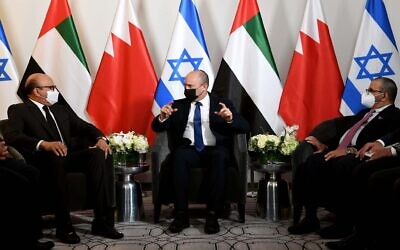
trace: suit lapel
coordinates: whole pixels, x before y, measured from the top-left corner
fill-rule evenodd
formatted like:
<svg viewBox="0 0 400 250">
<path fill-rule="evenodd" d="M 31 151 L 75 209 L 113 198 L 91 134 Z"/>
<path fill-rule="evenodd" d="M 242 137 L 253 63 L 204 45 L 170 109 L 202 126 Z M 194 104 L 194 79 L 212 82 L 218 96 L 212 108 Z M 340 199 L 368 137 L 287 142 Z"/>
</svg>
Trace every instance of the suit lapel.
<svg viewBox="0 0 400 250">
<path fill-rule="evenodd" d="M 34 103 L 29 100 L 27 103 L 28 108 L 31 112 L 31 114 L 33 114 L 34 119 L 40 121 L 40 125 L 45 129 L 48 134 L 52 135 L 51 131 L 43 114 L 39 108 Z"/>
</svg>

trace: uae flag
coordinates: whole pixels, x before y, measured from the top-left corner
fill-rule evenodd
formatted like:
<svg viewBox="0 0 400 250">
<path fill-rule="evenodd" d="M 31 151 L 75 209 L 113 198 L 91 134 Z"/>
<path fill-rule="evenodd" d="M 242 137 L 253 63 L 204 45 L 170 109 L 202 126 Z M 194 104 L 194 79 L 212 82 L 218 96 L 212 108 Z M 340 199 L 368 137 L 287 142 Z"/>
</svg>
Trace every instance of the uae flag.
<svg viewBox="0 0 400 250">
<path fill-rule="evenodd" d="M 67 102 L 77 115 L 88 121 L 86 110 L 87 101 L 92 82 L 89 72 L 88 67 L 78 36 L 67 0 L 51 0 L 49 8 L 33 52 L 19 87 L 18 93 L 21 98 L 25 98 L 23 91 L 26 79 L 33 73 L 44 73 L 49 75 L 53 80 L 62 96 L 60 102 Z"/>
<path fill-rule="evenodd" d="M 290 68 L 280 103 L 279 113 L 288 125 L 299 125 L 299 129 L 297 133 L 299 139 L 304 139 L 308 134 L 316 125 L 325 120 L 341 116 L 339 109 L 343 88 L 343 82 L 340 73 L 331 39 L 328 26 L 325 20 L 321 5 L 320 0 L 308 0 L 306 7 L 302 25 Z"/>
<path fill-rule="evenodd" d="M 239 111 L 251 125 L 251 134 L 257 134 L 266 132 L 280 134 L 283 130 L 285 125 L 278 114 L 278 106 L 282 91 L 282 87 L 266 33 L 256 0 L 241 0 L 233 24 L 227 47 L 219 69 L 213 89 L 213 92 L 220 96 L 228 98 L 232 100 Z"/>
<path fill-rule="evenodd" d="M 146 136 L 151 144 L 155 135 L 151 128 L 151 122 L 154 117 L 152 112 L 152 108 L 157 79 L 146 45 L 143 34 L 132 4 L 130 0 L 120 0 L 115 16 L 111 31 L 89 98 L 87 110 L 92 120 L 98 128 L 106 134 L 123 131 L 124 132 L 132 131 Z"/>
</svg>

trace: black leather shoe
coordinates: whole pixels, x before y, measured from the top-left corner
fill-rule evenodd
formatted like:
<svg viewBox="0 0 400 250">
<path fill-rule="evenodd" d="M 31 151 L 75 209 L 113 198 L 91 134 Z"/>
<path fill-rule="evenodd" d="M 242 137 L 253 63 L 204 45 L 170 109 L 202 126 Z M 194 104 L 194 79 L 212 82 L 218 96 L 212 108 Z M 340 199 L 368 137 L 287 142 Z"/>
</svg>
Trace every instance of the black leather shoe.
<svg viewBox="0 0 400 250">
<path fill-rule="evenodd" d="M 335 223 L 330 226 L 327 227 L 320 230 L 319 235 L 324 239 L 336 239 L 343 238 L 348 236 L 352 233 L 353 229 L 353 228 L 350 224 L 340 223 Z"/>
<path fill-rule="evenodd" d="M 178 233 L 182 231 L 184 229 L 189 227 L 190 226 L 189 222 L 189 218 L 187 214 L 187 213 L 179 211 L 180 212 L 176 212 L 175 218 L 168 228 L 170 232 L 174 233 Z"/>
<path fill-rule="evenodd" d="M 330 249 L 337 250 L 335 249 L 342 250 L 363 250 L 367 247 L 366 239 L 363 239 L 358 233 L 354 233 L 349 236 L 341 240 L 337 241 L 326 242 L 326 246 Z"/>
<path fill-rule="evenodd" d="M 35 243 L 34 249 L 37 250 L 47 250 L 51 249 L 55 246 L 54 242 L 50 241 L 39 241 Z"/>
<path fill-rule="evenodd" d="M 112 226 L 107 225 L 107 223 L 95 219 L 92 223 L 92 229 L 91 227 L 92 233 L 92 234 L 100 236 L 111 239 L 120 239 L 124 237 L 124 234 L 116 230 L 116 228 Z"/>
<path fill-rule="evenodd" d="M 72 226 L 65 229 L 57 229 L 56 232 L 56 236 L 62 243 L 71 244 L 76 244 L 80 242 L 80 238 L 76 233 Z"/>
<path fill-rule="evenodd" d="M 316 218 L 310 219 L 306 217 L 307 218 L 302 219 L 298 224 L 291 226 L 288 229 L 289 233 L 294 234 L 305 234 L 309 233 L 316 232 L 320 229 L 320 224 L 318 219 Z"/>
<path fill-rule="evenodd" d="M 206 218 L 206 220 L 204 228 L 205 233 L 210 234 L 214 234 L 219 232 L 220 230 L 220 228 L 218 222 L 218 218 L 216 214 L 214 213 L 209 213 Z"/>
</svg>

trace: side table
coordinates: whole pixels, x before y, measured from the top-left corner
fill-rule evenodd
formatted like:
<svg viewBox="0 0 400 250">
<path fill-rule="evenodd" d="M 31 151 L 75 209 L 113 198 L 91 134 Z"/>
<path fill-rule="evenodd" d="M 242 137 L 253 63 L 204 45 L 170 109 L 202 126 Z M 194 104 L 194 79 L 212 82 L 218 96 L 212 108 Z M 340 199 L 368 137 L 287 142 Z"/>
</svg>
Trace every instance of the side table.
<svg viewBox="0 0 400 250">
<path fill-rule="evenodd" d="M 267 185 L 259 185 L 258 193 L 264 192 L 265 196 L 265 200 L 261 201 L 264 208 L 265 218 L 272 221 L 278 221 L 281 217 L 281 207 L 280 203 L 279 194 L 284 192 L 280 192 L 282 188 L 286 188 L 288 191 L 286 182 L 278 178 L 279 174 L 290 170 L 290 163 L 284 162 L 268 162 L 264 164 L 257 162 L 253 162 L 250 167 L 255 171 L 257 171 L 265 174 L 265 181 L 267 181 Z M 287 187 L 282 187 L 282 183 L 286 186 Z M 259 190 L 264 188 L 266 190 Z M 286 195 L 288 196 L 288 192 Z M 289 199 L 289 197 L 286 198 Z"/>
<path fill-rule="evenodd" d="M 144 216 L 143 204 L 141 187 L 139 182 L 135 181 L 134 177 L 137 174 L 145 172 L 149 170 L 149 164 L 145 163 L 141 163 L 140 165 L 136 165 L 131 167 L 119 166 L 115 167 L 115 172 L 118 178 L 116 185 L 116 191 L 117 213 L 117 221 L 122 222 L 133 222 Z"/>
</svg>

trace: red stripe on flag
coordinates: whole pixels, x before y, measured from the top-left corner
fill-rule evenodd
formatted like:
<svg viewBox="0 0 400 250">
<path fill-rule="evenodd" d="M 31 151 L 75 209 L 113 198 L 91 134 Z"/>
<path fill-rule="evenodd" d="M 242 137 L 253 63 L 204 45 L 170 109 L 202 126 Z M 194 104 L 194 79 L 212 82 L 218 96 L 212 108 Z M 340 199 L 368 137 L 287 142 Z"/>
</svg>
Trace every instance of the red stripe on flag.
<svg viewBox="0 0 400 250">
<path fill-rule="evenodd" d="M 104 54 L 90 94 L 87 110 L 95 125 L 106 134 L 123 131 L 127 132 L 132 130 L 136 132 L 147 136 L 149 143 L 153 142 L 155 135 L 151 128 L 151 122 L 154 117 L 152 113 L 152 108 L 157 81 L 154 70 L 141 30 L 129 23 L 130 38 L 132 45 L 129 45 L 112 34 L 114 57 L 105 52 Z"/>
<path fill-rule="evenodd" d="M 253 17 L 259 13 L 259 9 L 256 0 L 241 0 L 239 4 L 237 13 L 235 17 L 234 22 L 232 26 L 231 33 L 232 33 L 238 28 L 244 24 L 248 21 Z"/>
<path fill-rule="evenodd" d="M 283 92 L 280 102 L 279 113 L 287 124 L 291 126 L 295 124 L 299 125 L 298 136 L 299 139 L 304 139 L 308 134 L 316 125 L 325 120 L 341 116 L 339 109 L 343 88 L 343 83 L 330 37 L 328 26 L 324 23 L 318 20 L 318 28 L 320 36 L 320 43 L 318 43 L 302 32 L 300 32 L 300 36 L 303 52 L 303 56 L 295 51 L 293 57 L 287 80 Z"/>
<path fill-rule="evenodd" d="M 39 38 L 50 30 L 55 27 L 68 17 L 71 16 L 71 13 L 67 0 L 51 0 L 50 5 L 47 12 L 46 17 L 39 35 Z"/>
</svg>

